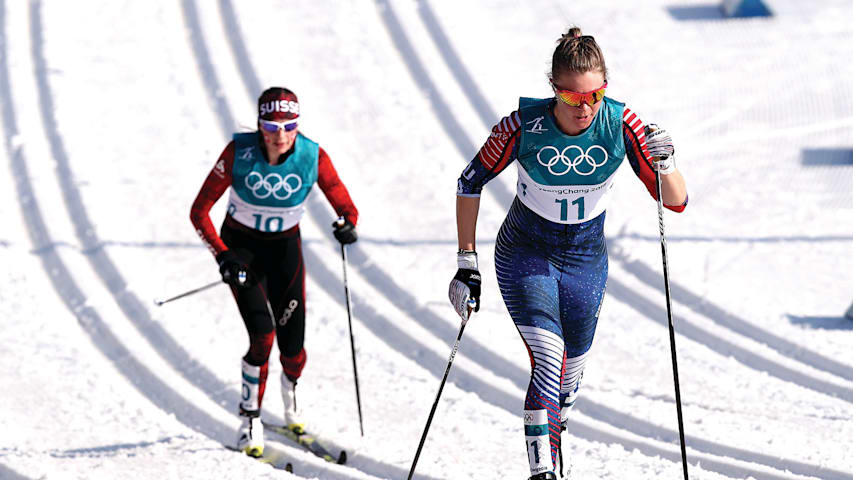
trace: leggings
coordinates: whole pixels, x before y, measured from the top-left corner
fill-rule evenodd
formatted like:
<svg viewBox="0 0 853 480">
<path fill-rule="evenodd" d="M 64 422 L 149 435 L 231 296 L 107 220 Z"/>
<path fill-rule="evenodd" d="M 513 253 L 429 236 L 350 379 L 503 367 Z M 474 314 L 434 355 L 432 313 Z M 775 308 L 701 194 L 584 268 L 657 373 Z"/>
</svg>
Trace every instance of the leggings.
<svg viewBox="0 0 853 480">
<path fill-rule="evenodd" d="M 592 343 L 605 290 L 608 268 L 605 240 L 603 234 L 604 214 L 581 224 L 557 224 L 539 217 L 516 198 L 498 234 L 495 255 L 495 261 L 498 283 L 506 306 L 528 350 L 532 367 L 531 375 L 524 406 L 525 435 L 531 474 L 553 471 L 560 443 L 561 413 L 565 415 L 574 403 L 588 352 Z"/>
<path fill-rule="evenodd" d="M 231 288 L 249 337 L 250 345 L 243 360 L 250 365 L 261 367 L 258 406 L 262 401 L 273 339 L 277 340 L 284 373 L 294 382 L 299 378 L 307 358 L 304 348 L 305 322 L 305 270 L 301 247 L 301 238 L 298 225 L 284 232 L 272 233 L 259 232 L 244 226 L 227 216 L 221 230 L 221 238 L 226 245 L 248 264 L 252 275 L 256 282 L 249 288 Z M 270 317 L 270 307 L 275 321 Z"/>
</svg>

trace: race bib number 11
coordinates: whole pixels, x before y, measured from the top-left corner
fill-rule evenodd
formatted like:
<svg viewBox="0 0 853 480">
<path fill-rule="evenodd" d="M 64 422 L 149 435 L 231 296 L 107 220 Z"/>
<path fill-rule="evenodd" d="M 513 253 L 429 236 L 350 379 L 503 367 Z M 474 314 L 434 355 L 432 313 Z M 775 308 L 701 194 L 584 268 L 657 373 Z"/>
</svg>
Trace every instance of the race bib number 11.
<svg viewBox="0 0 853 480">
<path fill-rule="evenodd" d="M 555 199 L 555 203 L 560 204 L 560 217 L 561 221 L 567 221 L 569 214 L 569 203 L 568 199 Z M 584 219 L 584 197 L 578 197 L 577 199 L 571 202 L 571 206 L 576 206 L 577 216 L 578 221 Z"/>
</svg>

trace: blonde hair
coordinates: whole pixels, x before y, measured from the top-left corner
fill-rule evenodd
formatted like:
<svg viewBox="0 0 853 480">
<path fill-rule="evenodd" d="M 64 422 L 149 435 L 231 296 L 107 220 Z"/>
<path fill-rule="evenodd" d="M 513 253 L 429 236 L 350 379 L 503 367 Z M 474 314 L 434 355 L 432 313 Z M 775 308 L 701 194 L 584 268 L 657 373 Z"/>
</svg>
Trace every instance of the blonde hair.
<svg viewBox="0 0 853 480">
<path fill-rule="evenodd" d="M 600 71 L 607 79 L 607 71 L 603 54 L 593 36 L 583 35 L 579 27 L 571 27 L 558 41 L 552 56 L 551 77 L 553 79 L 566 72 L 582 74 L 591 71 Z"/>
</svg>

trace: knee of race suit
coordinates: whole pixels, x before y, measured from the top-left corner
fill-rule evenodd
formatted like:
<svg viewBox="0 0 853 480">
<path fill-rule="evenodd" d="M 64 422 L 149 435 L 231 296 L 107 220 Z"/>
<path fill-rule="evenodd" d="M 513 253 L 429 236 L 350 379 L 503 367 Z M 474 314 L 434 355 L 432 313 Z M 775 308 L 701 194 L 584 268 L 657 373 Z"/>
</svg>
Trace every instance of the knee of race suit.
<svg viewBox="0 0 853 480">
<path fill-rule="evenodd" d="M 273 330 L 263 333 L 250 333 L 249 336 L 250 343 L 249 348 L 243 359 L 251 365 L 258 366 L 263 365 L 267 363 L 270 355 L 275 337 L 275 334 Z"/>
<path fill-rule="evenodd" d="M 562 377 L 559 400 L 560 408 L 560 421 L 564 427 L 570 411 L 576 401 L 583 376 L 586 361 L 589 350 L 587 350 L 582 354 L 575 357 L 565 358 L 562 371 Z"/>
<path fill-rule="evenodd" d="M 307 353 L 303 347 L 295 356 L 285 356 L 283 353 L 280 358 L 284 373 L 290 381 L 295 383 L 301 375 L 303 369 L 307 361 Z"/>
</svg>

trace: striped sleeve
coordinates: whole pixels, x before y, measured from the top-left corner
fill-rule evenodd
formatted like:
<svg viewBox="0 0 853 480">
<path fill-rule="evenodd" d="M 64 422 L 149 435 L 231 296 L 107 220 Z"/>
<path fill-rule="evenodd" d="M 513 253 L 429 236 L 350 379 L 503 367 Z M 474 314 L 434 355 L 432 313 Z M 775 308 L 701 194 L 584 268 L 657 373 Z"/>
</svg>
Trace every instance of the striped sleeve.
<svg viewBox="0 0 853 480">
<path fill-rule="evenodd" d="M 482 146 L 476 155 L 466 167 L 459 178 L 457 188 L 457 196 L 479 197 L 484 185 L 504 170 L 517 157 L 517 148 L 516 143 L 520 133 L 520 116 L 518 111 L 515 111 L 505 117 L 492 128 L 490 136 Z"/>
<path fill-rule="evenodd" d="M 651 156 L 646 145 L 645 130 L 645 124 L 636 113 L 635 113 L 625 106 L 623 114 L 623 134 L 625 142 L 627 158 L 634 172 L 646 187 L 652 197 L 657 201 L 655 173 L 652 164 Z M 673 211 L 680 212 L 684 210 L 687 204 L 686 198 L 682 205 L 672 206 L 664 204 L 665 207 Z"/>
</svg>

